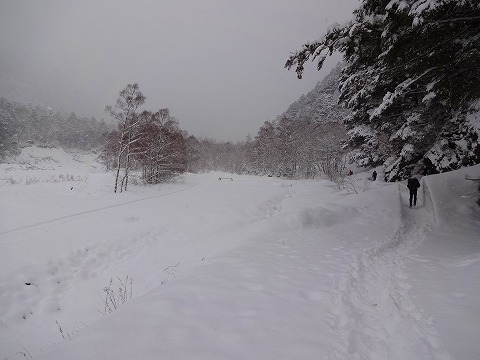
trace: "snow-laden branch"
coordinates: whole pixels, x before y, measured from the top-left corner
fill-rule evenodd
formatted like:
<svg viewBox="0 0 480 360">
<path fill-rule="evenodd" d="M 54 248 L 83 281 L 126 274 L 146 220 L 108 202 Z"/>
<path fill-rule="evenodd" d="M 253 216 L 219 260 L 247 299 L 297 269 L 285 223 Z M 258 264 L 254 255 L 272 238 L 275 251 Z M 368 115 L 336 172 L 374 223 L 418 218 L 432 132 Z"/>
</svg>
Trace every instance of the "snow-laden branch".
<svg viewBox="0 0 480 360">
<path fill-rule="evenodd" d="M 430 68 L 424 72 L 420 75 L 412 79 L 412 78 L 407 79 L 401 83 L 397 85 L 393 93 L 388 92 L 384 95 L 383 100 L 380 105 L 373 110 L 370 115 L 370 121 L 377 117 L 381 116 L 397 99 L 402 97 L 412 85 L 432 71 L 435 68 Z"/>
</svg>

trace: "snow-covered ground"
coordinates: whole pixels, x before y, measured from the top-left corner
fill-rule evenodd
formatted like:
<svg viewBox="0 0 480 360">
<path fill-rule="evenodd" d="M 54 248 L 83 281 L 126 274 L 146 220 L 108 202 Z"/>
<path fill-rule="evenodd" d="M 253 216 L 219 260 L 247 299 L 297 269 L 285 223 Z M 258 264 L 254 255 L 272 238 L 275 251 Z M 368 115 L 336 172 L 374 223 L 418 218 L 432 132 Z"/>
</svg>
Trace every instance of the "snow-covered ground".
<svg viewBox="0 0 480 360">
<path fill-rule="evenodd" d="M 389 184 L 367 181 L 368 173 L 356 174 L 358 194 L 345 196 L 332 190 L 328 181 L 290 181 L 274 178 L 218 174 L 188 174 L 172 183 L 155 186 L 131 186 L 127 193 L 113 194 L 113 174 L 106 173 L 93 154 L 69 154 L 59 149 L 26 148 L 14 163 L 0 165 L 0 357 L 4 359 L 234 359 L 480 359 L 480 208 L 475 204 L 477 183 L 465 180 L 465 175 L 480 176 L 480 166 L 423 178 L 418 208 L 409 209 L 405 183 Z M 104 296 L 111 279 L 114 293 L 123 287 L 128 300 L 105 316 Z M 218 178 L 233 176 L 233 181 Z"/>
</svg>

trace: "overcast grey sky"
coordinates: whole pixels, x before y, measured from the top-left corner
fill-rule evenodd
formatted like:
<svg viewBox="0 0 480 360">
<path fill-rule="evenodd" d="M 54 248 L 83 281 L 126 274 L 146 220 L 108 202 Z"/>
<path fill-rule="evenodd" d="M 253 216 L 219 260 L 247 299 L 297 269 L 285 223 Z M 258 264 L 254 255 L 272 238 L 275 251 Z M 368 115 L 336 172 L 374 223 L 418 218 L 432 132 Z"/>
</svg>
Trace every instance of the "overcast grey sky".
<svg viewBox="0 0 480 360">
<path fill-rule="evenodd" d="M 325 70 L 317 72 L 312 62 L 303 80 L 298 80 L 294 71 L 287 71 L 283 66 L 290 53 L 297 49 L 306 41 L 317 39 L 334 22 L 341 23 L 350 18 L 353 10 L 360 4 L 358 0 L 77 0 L 0 0 L 0 95 L 39 102 L 62 111 L 73 111 L 79 115 L 109 118 L 104 111 L 105 106 L 114 103 L 120 90 L 130 83 L 137 82 L 147 99 L 144 109 L 153 110 L 168 107 L 172 115 L 178 118 L 181 127 L 196 136 L 213 138 L 222 141 L 243 140 L 249 133 L 254 137 L 265 120 L 272 120 L 303 94 L 311 90 L 329 71 L 341 57 L 327 61 Z"/>
</svg>

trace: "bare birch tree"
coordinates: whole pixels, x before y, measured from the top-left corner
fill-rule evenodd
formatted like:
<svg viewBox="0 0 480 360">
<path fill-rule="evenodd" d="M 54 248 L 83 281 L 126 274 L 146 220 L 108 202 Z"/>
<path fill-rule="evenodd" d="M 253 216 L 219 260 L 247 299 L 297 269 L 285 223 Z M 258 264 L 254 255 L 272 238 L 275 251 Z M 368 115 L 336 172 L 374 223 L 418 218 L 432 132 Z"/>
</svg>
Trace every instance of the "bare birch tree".
<svg viewBox="0 0 480 360">
<path fill-rule="evenodd" d="M 124 167 L 124 174 L 120 183 L 120 192 L 127 190 L 131 159 L 131 154 L 132 146 L 141 139 L 137 130 L 140 122 L 140 118 L 137 112 L 138 108 L 145 102 L 145 96 L 140 92 L 138 83 L 128 84 L 124 89 L 120 91 L 119 96 L 114 106 L 107 106 L 106 110 L 112 117 L 118 121 L 119 131 L 117 141 L 118 145 L 117 152 L 117 166 L 114 191 L 116 193 L 118 189 L 121 168 Z"/>
</svg>

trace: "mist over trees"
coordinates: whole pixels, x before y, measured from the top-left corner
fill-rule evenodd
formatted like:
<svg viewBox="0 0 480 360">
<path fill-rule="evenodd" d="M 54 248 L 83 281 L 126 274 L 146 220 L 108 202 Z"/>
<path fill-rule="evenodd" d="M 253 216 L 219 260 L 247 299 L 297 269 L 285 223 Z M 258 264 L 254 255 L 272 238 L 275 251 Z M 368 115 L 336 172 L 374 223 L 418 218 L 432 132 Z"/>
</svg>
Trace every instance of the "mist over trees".
<svg viewBox="0 0 480 360">
<path fill-rule="evenodd" d="M 0 157 L 15 153 L 22 144 L 51 144 L 69 148 L 90 149 L 102 147 L 101 156 L 108 170 L 116 170 L 115 191 L 127 189 L 131 171 L 139 172 L 144 183 L 153 184 L 164 181 L 185 171 L 195 172 L 222 171 L 233 173 L 284 177 L 294 179 L 306 179 L 324 176 L 332 180 L 344 175 L 347 160 L 365 167 L 384 166 L 386 181 L 402 180 L 413 174 L 432 174 L 480 163 L 480 66 L 480 3 L 475 0 L 387 0 L 363 0 L 347 24 L 332 26 L 320 40 L 306 44 L 289 58 L 285 66 L 289 69 L 295 67 L 298 77 L 302 77 L 305 63 L 310 60 L 317 61 L 320 69 L 326 57 L 337 51 L 344 54 L 344 64 L 338 66 L 310 92 L 289 106 L 285 112 L 272 120 L 265 121 L 255 134 L 236 144 L 195 137 L 180 129 L 178 122 L 166 108 L 155 111 L 140 110 L 145 100 L 137 84 L 131 84 L 121 91 L 115 105 L 106 108 L 116 123 L 115 129 L 109 129 L 105 123 L 71 114 L 65 115 L 37 106 L 25 106 L 0 99 Z"/>
<path fill-rule="evenodd" d="M 345 169 L 347 152 L 343 149 L 346 131 L 341 121 L 349 112 L 338 104 L 339 93 L 338 88 L 341 67 L 337 66 L 330 74 L 311 91 L 289 106 L 285 112 L 272 121 L 265 121 L 254 138 L 250 136 L 244 141 L 236 144 L 229 143 L 219 143 L 210 139 L 187 139 L 188 153 L 194 157 L 189 162 L 189 171 L 204 171 L 215 170 L 243 174 L 261 175 L 283 177 L 293 179 L 305 179 L 323 176 L 330 178 L 345 175 Z"/>
<path fill-rule="evenodd" d="M 343 148 L 345 141 L 345 128 L 342 122 L 344 117 L 350 112 L 338 104 L 339 98 L 338 84 L 341 73 L 341 64 L 339 64 L 320 82 L 311 91 L 289 106 L 285 112 L 277 117 L 274 122 L 265 122 L 259 131 L 254 143 L 254 168 L 256 172 L 293 178 L 313 178 L 320 175 L 333 176 L 334 169 L 338 169 L 339 175 L 343 170 L 337 164 L 344 163 L 347 155 Z"/>
<path fill-rule="evenodd" d="M 302 77 L 305 63 L 309 60 L 316 60 L 319 68 L 323 67 L 324 59 L 335 51 L 343 52 L 345 64 L 340 81 L 340 102 L 353 112 L 344 120 L 348 133 L 348 144 L 354 159 L 361 166 L 386 166 L 386 180 L 392 181 L 404 179 L 416 173 L 428 174 L 448 171 L 480 162 L 479 126 L 480 70 L 480 3 L 476 0 L 434 0 L 427 2 L 420 0 L 364 0 L 349 22 L 341 26 L 333 26 L 320 40 L 306 44 L 288 59 L 285 66 L 289 69 L 295 66 L 298 77 Z"/>
<path fill-rule="evenodd" d="M 4 157 L 6 154 L 13 153 L 17 150 L 18 145 L 18 136 L 15 127 L 16 118 L 14 109 L 13 105 L 3 98 L 0 98 L 0 158 Z"/>
<path fill-rule="evenodd" d="M 15 155 L 20 150 L 21 146 L 35 144 L 41 146 L 59 146 L 67 149 L 88 150 L 97 149 L 103 145 L 105 135 L 110 129 L 104 121 L 99 121 L 94 118 L 79 117 L 75 113 L 65 114 L 46 108 L 40 106 L 24 105 L 9 101 L 4 98 L 0 98 L 0 158 L 10 155 Z"/>
<path fill-rule="evenodd" d="M 323 174 L 330 178 L 343 170 L 346 154 L 342 147 L 345 136 L 345 129 L 341 121 L 347 111 L 338 105 L 338 84 L 340 73 L 339 66 L 310 92 L 289 106 L 287 111 L 272 121 L 266 121 L 253 138 L 249 136 L 243 141 L 237 143 L 223 142 L 205 138 L 197 138 L 180 129 L 178 122 L 166 108 L 154 112 L 141 109 L 146 97 L 141 93 L 138 84 L 130 84 L 120 91 L 115 104 L 105 109 L 116 122 L 116 126 L 107 126 L 105 122 L 79 117 L 73 113 L 65 115 L 37 106 L 15 104 L 4 99 L 0 101 L 1 150 L 3 154 L 14 154 L 22 145 L 60 146 L 68 149 L 99 150 L 99 157 L 109 171 L 115 171 L 114 192 L 127 190 L 131 173 L 139 174 L 144 183 L 153 184 L 165 181 L 186 171 L 193 172 L 222 171 L 231 173 L 276 176 L 291 178 L 313 178 Z"/>
<path fill-rule="evenodd" d="M 221 171 L 239 174 L 248 173 L 248 158 L 246 152 L 246 146 L 245 142 L 239 142 L 235 143 L 227 142 L 220 142 L 213 139 L 197 138 L 191 136 L 187 138 L 188 166 L 188 171 L 194 172 Z"/>
<path fill-rule="evenodd" d="M 314 178 L 322 173 L 327 174 L 324 170 L 331 167 L 328 163 L 333 162 L 340 162 L 346 154 L 342 149 L 342 140 L 345 136 L 345 130 L 342 124 L 335 122 L 320 123 L 307 120 L 294 120 L 284 117 L 272 122 L 265 122 L 252 142 L 248 144 L 249 163 L 248 167 L 251 173 L 260 175 L 279 176 L 290 178 Z"/>
</svg>

